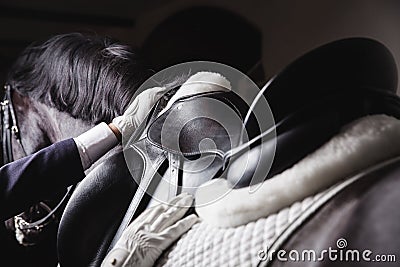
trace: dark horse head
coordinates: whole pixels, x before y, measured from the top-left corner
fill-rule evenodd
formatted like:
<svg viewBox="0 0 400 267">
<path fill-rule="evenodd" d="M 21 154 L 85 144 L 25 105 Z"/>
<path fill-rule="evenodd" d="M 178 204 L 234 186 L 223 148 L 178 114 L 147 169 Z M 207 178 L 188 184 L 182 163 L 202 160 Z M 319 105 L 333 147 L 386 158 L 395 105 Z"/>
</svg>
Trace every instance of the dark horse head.
<svg viewBox="0 0 400 267">
<path fill-rule="evenodd" d="M 11 68 L 7 78 L 7 82 L 13 90 L 13 98 L 23 143 L 28 155 L 50 144 L 66 138 L 76 136 L 100 121 L 110 122 L 112 118 L 122 113 L 129 103 L 138 86 L 143 82 L 146 72 L 138 57 L 128 46 L 122 45 L 111 39 L 97 36 L 78 33 L 58 35 L 43 42 L 33 44 L 26 48 Z M 15 159 L 24 156 L 19 145 L 15 144 L 13 150 Z"/>
<path fill-rule="evenodd" d="M 77 136 L 99 122 L 109 122 L 116 116 L 122 114 L 139 86 L 147 76 L 147 72 L 137 55 L 128 46 L 120 44 L 114 40 L 98 36 L 78 33 L 72 33 L 55 36 L 41 43 L 34 43 L 25 49 L 13 65 L 8 75 L 6 83 L 11 87 L 12 98 L 20 130 L 21 140 L 27 154 L 33 153 L 44 147 L 63 139 Z M 56 246 L 55 241 L 56 233 L 52 233 L 53 238 L 37 251 L 31 249 L 29 253 L 42 253 L 43 257 L 34 254 L 34 259 L 39 259 L 41 266 L 48 266 L 44 263 L 56 260 L 55 251 Z M 22 158 L 26 154 L 13 137 L 12 142 L 12 148 L 14 159 Z M 29 265 L 36 265 L 29 256 L 18 254 L 23 252 L 19 251 L 16 258 L 25 258 Z M 97 177 L 108 173 L 104 168 L 91 175 Z M 115 154 L 118 148 L 109 154 Z M 113 171 L 109 171 L 114 174 L 114 179 L 117 174 Z M 124 161 L 119 156 L 118 161 Z"/>
</svg>

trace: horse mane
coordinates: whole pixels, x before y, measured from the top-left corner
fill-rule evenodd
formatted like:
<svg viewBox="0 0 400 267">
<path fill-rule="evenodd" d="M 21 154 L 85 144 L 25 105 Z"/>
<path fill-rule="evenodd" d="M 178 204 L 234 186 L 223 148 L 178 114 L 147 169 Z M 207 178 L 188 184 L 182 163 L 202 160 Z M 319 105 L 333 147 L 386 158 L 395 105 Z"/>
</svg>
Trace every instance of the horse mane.
<svg viewBox="0 0 400 267">
<path fill-rule="evenodd" d="M 12 66 L 7 78 L 7 83 L 20 94 L 31 98 L 63 112 L 69 113 L 72 117 L 95 123 L 103 121 L 110 122 L 114 117 L 123 113 L 137 89 L 149 74 L 139 57 L 128 46 L 120 44 L 110 38 L 78 33 L 69 33 L 55 36 L 41 43 L 35 43 L 27 47 Z"/>
</svg>

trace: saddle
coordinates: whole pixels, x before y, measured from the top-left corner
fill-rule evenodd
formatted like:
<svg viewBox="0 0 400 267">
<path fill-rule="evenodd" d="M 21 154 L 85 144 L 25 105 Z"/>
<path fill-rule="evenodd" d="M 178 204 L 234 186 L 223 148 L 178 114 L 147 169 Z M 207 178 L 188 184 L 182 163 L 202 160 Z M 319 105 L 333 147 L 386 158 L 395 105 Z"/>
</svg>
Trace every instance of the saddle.
<svg viewBox="0 0 400 267">
<path fill-rule="evenodd" d="M 99 266 L 107 251 L 111 249 L 126 227 L 146 208 L 168 200 L 183 192 L 194 194 L 196 188 L 207 181 L 223 174 L 223 154 L 239 144 L 242 134 L 243 118 L 248 109 L 247 104 L 233 92 L 204 92 L 179 99 L 166 110 L 167 103 L 180 87 L 171 90 L 157 102 L 150 114 L 124 147 L 124 151 L 120 151 L 106 162 L 105 166 L 100 166 L 94 170 L 77 186 L 62 216 L 58 234 L 59 259 L 61 266 Z"/>
<path fill-rule="evenodd" d="M 393 57 L 383 45 L 373 40 L 362 38 L 352 38 L 334 42 L 316 49 L 297 60 L 269 82 L 260 92 L 270 103 L 275 120 L 276 140 L 255 126 L 253 117 L 244 123 L 241 118 L 247 118 L 252 112 L 245 103 L 232 92 L 203 93 L 178 100 L 167 111 L 159 114 L 174 92 L 159 100 L 148 118 L 129 142 L 124 152 L 120 151 L 103 166 L 99 166 L 78 185 L 65 209 L 58 232 L 58 251 L 61 266 L 99 266 L 108 251 L 118 239 L 125 227 L 147 207 L 166 200 L 182 192 L 193 193 L 199 185 L 215 177 L 225 177 L 233 187 L 244 187 L 261 182 L 291 166 L 332 137 L 344 125 L 350 121 L 371 114 L 387 114 L 400 118 L 400 101 L 395 95 L 397 76 Z M 235 111 L 230 118 L 219 118 L 219 109 L 209 103 L 221 103 Z M 276 153 L 271 167 L 267 172 L 262 167 L 272 153 Z M 241 136 L 244 126 L 250 141 L 243 142 Z M 226 161 L 230 161 L 228 168 L 224 169 Z M 253 179 L 256 173 L 261 179 Z M 129 160 L 125 162 L 123 152 Z M 217 119 L 211 121 L 207 116 Z"/>
</svg>

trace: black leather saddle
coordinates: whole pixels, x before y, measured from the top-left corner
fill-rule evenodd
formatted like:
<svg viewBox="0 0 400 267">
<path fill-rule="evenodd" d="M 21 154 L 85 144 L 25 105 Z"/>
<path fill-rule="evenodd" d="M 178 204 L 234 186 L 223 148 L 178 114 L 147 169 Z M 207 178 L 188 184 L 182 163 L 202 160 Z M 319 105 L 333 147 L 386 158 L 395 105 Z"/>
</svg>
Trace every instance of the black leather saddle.
<svg viewBox="0 0 400 267">
<path fill-rule="evenodd" d="M 160 113 L 178 88 L 174 88 L 157 102 L 150 115 L 125 146 L 124 151 L 112 157 L 104 164 L 91 172 L 77 187 L 65 209 L 58 233 L 58 244 L 60 266 L 98 266 L 109 250 L 119 238 L 122 232 L 143 210 L 152 205 L 169 200 L 182 192 L 194 193 L 199 185 L 222 174 L 223 156 L 225 152 L 238 145 L 242 133 L 243 117 L 248 109 L 246 103 L 233 92 L 221 92 L 203 93 L 179 99 L 167 111 Z M 121 160 L 125 155 L 125 161 Z"/>
<path fill-rule="evenodd" d="M 395 94 L 397 83 L 397 71 L 392 55 L 380 42 L 364 38 L 350 38 L 325 45 L 303 56 L 287 67 L 261 90 L 271 107 L 276 123 L 276 147 L 273 139 L 260 133 L 252 116 L 246 125 L 234 117 L 221 119 L 224 123 L 206 118 L 218 118 L 218 110 L 209 104 L 218 101 L 231 108 L 240 119 L 253 112 L 233 93 L 214 93 L 197 95 L 176 101 L 167 112 L 158 116 L 170 96 L 159 101 L 146 122 L 124 152 L 128 159 L 129 172 L 121 151 L 91 173 L 77 187 L 66 208 L 61 221 L 58 234 L 58 251 L 61 266 L 99 266 L 108 251 L 117 240 L 125 227 L 142 211 L 153 203 L 152 197 L 160 201 L 164 201 L 184 191 L 193 192 L 200 184 L 221 174 L 229 180 L 233 187 L 242 187 L 261 182 L 291 166 L 334 136 L 343 125 L 355 119 L 372 114 L 386 114 L 400 118 L 400 100 Z M 275 152 L 272 166 L 267 173 L 262 167 L 266 157 Z M 241 144 L 239 136 L 244 125 L 251 141 Z M 231 161 L 227 169 L 223 172 L 225 160 Z M 262 178 L 254 180 L 255 173 Z"/>
<path fill-rule="evenodd" d="M 109 249 L 118 241 L 123 231 L 133 219 L 137 217 L 145 208 L 163 202 L 167 202 L 178 194 L 185 192 L 193 194 L 200 185 L 222 174 L 225 152 L 239 145 L 243 126 L 243 117 L 248 109 L 244 101 L 233 92 L 213 92 L 194 95 L 179 100 L 172 105 L 166 112 L 160 113 L 162 108 L 166 106 L 168 97 L 158 102 L 140 137 L 129 142 L 125 151 L 125 157 L 132 176 L 139 185 L 137 190 L 114 238 Z"/>
</svg>

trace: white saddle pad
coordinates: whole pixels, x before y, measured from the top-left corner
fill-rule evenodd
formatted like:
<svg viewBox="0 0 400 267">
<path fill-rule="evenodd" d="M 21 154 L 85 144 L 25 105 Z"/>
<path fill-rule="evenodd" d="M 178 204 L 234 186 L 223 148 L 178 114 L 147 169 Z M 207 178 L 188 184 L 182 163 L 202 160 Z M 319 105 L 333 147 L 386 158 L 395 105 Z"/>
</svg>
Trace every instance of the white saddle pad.
<svg viewBox="0 0 400 267">
<path fill-rule="evenodd" d="M 234 228 L 220 228 L 214 227 L 202 222 L 196 224 L 170 248 L 161 256 L 156 265 L 170 267 L 180 266 L 184 267 L 201 266 L 207 267 L 232 266 L 257 266 L 259 261 L 257 256 L 259 251 L 270 246 L 273 242 L 284 230 L 293 221 L 304 211 L 324 194 L 325 191 L 316 195 L 309 197 L 265 218 Z"/>
</svg>

